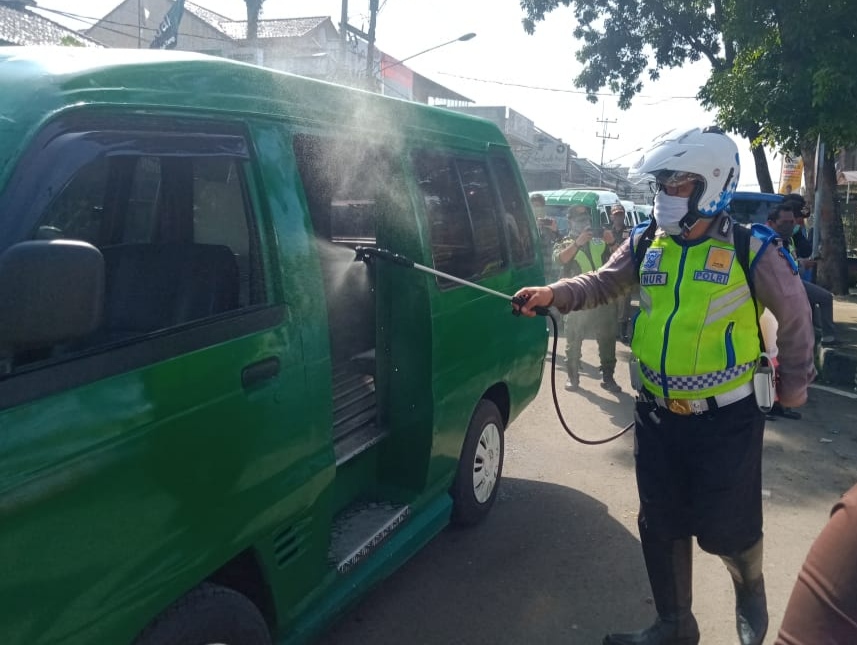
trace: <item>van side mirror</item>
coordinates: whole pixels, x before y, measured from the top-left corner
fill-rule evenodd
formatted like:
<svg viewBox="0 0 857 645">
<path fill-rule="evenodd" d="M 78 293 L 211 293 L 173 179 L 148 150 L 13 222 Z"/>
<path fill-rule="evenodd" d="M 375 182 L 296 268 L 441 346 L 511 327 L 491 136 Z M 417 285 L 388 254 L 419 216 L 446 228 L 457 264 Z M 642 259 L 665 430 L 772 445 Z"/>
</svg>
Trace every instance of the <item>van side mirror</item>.
<svg viewBox="0 0 857 645">
<path fill-rule="evenodd" d="M 0 352 L 14 352 L 22 349 L 43 347 L 90 334 L 101 325 L 104 307 L 104 262 L 100 251 L 88 243 L 70 240 L 37 240 L 21 242 L 7 249 L 0 257 Z"/>
</svg>

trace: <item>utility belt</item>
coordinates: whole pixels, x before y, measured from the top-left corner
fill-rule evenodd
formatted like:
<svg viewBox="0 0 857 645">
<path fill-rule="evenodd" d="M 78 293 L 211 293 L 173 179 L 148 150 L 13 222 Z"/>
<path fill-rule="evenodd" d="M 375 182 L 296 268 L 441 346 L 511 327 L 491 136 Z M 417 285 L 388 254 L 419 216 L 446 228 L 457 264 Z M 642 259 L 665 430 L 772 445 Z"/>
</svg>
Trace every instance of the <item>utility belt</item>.
<svg viewBox="0 0 857 645">
<path fill-rule="evenodd" d="M 753 382 L 748 382 L 728 392 L 700 399 L 683 399 L 665 398 L 656 396 L 644 388 L 638 392 L 638 401 L 652 403 L 673 413 L 682 416 L 703 414 L 730 405 L 746 398 L 754 392 Z"/>
<path fill-rule="evenodd" d="M 697 415 L 730 405 L 745 398 L 751 394 L 755 394 L 755 399 L 760 410 L 766 413 L 772 408 L 776 396 L 774 367 L 767 353 L 762 353 L 759 362 L 755 365 L 753 380 L 725 393 L 698 399 L 667 399 L 653 395 L 643 385 L 640 376 L 640 365 L 636 356 L 632 356 L 630 363 L 631 381 L 632 386 L 638 393 L 638 401 L 652 403 L 675 414 L 684 416 L 693 414 Z"/>
</svg>

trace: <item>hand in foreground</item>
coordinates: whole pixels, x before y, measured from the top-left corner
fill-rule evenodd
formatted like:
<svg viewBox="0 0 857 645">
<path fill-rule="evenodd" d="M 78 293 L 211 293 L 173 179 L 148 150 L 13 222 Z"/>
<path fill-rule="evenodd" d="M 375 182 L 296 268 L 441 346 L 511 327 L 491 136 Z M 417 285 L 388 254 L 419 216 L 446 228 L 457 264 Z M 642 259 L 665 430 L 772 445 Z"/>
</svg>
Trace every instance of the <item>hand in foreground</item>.
<svg viewBox="0 0 857 645">
<path fill-rule="evenodd" d="M 554 298 L 552 290 L 548 287 L 525 287 L 516 292 L 512 305 L 513 309 L 528 317 L 533 317 L 538 314 L 533 310 L 537 307 L 549 307 L 552 303 Z M 517 304 L 522 301 L 522 305 Z"/>
</svg>

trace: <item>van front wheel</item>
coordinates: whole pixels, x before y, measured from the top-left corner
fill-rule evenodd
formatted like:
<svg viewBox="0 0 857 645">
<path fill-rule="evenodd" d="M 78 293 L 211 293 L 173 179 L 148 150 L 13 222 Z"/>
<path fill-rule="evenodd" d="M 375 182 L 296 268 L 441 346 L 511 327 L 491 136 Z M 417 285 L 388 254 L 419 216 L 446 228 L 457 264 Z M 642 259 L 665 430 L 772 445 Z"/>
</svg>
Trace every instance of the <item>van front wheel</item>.
<svg viewBox="0 0 857 645">
<path fill-rule="evenodd" d="M 164 610 L 134 641 L 134 645 L 272 645 L 271 636 L 264 618 L 256 606 L 245 596 L 229 588 L 209 583 L 203 583 Z"/>
<path fill-rule="evenodd" d="M 504 459 L 504 424 L 502 416 L 495 404 L 487 400 L 481 400 L 477 406 L 469 424 L 451 493 L 453 499 L 452 522 L 460 526 L 474 525 L 484 519 L 495 502 Z"/>
</svg>

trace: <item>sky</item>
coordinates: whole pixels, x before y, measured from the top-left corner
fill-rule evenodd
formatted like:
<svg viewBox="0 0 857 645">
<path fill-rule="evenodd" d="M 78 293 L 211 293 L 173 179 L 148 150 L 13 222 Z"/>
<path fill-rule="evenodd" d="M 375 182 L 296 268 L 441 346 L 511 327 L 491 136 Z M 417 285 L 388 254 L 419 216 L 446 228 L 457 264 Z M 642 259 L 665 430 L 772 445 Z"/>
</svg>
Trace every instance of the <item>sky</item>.
<svg viewBox="0 0 857 645">
<path fill-rule="evenodd" d="M 615 97 L 606 92 L 595 105 L 587 101 L 582 91 L 574 88 L 573 80 L 583 67 L 573 55 L 579 45 L 572 33 L 576 23 L 571 9 L 562 6 L 548 14 L 532 36 L 525 33 L 521 24 L 524 14 L 518 0 L 380 0 L 376 26 L 376 44 L 382 51 L 400 60 L 474 31 L 476 37 L 467 41 L 457 41 L 408 60 L 406 64 L 417 72 L 475 101 L 477 105 L 505 105 L 535 122 L 537 127 L 568 144 L 578 155 L 606 165 L 631 165 L 652 138 L 672 128 L 710 125 L 715 119 L 693 98 L 710 71 L 704 60 L 677 70 L 663 71 L 658 82 L 644 81 L 644 88 L 626 112 L 619 109 Z M 338 26 L 343 0 L 264 0 L 261 19 L 318 16 L 329 16 Z M 121 0 L 37 0 L 38 7 L 90 18 L 88 25 L 118 6 Z M 747 141 L 735 138 L 741 157 L 740 189 L 758 190 L 752 156 Z M 247 19 L 244 0 L 193 0 L 197 4 L 239 21 Z M 368 32 L 369 0 L 348 0 L 349 24 Z M 775 184 L 780 171 L 780 157 L 768 154 L 770 168 Z M 53 14 L 52 18 L 76 29 L 87 25 Z"/>
</svg>

